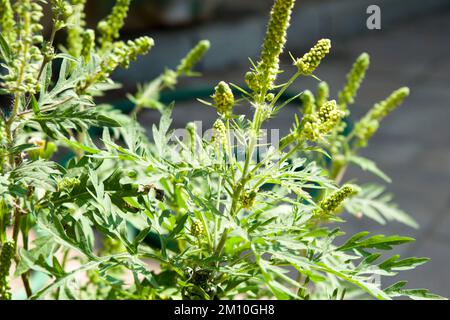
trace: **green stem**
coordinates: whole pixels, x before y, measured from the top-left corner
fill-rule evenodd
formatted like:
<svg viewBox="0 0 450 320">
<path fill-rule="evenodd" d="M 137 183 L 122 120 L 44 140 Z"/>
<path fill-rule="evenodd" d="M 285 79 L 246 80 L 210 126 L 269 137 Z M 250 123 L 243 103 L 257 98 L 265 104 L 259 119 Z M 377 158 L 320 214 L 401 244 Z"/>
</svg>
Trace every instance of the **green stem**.
<svg viewBox="0 0 450 320">
<path fill-rule="evenodd" d="M 301 74 L 301 72 L 297 71 L 288 81 L 281 89 L 277 94 L 271 103 L 270 106 L 273 108 L 278 100 L 279 100 L 284 93 L 295 81 Z"/>
</svg>

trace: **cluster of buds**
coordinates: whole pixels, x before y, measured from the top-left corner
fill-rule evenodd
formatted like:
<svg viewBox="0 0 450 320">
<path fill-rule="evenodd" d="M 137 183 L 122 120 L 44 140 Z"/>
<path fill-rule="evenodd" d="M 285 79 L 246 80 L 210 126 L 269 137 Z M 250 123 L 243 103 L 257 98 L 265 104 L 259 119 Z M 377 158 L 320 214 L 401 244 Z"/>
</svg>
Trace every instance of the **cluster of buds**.
<svg viewBox="0 0 450 320">
<path fill-rule="evenodd" d="M 0 300 L 11 300 L 12 295 L 11 294 L 11 290 L 9 282 L 9 276 L 11 264 L 13 257 L 15 253 L 15 246 L 13 242 L 8 241 L 3 244 L 0 256 Z"/>
<path fill-rule="evenodd" d="M 58 189 L 59 191 L 63 191 L 67 193 L 69 193 L 76 187 L 80 185 L 80 181 L 78 178 L 74 177 L 65 177 L 59 181 L 58 184 Z"/>
<path fill-rule="evenodd" d="M 3 172 L 3 166 L 6 161 L 6 155 L 9 153 L 6 151 L 7 145 L 7 134 L 5 130 L 5 125 L 4 121 L 0 117 L 0 174 L 4 173 Z M 0 217 L 1 215 L 1 208 L 0 206 Z"/>
<path fill-rule="evenodd" d="M 134 40 L 129 40 L 126 44 L 123 42 L 119 42 L 115 43 L 113 50 L 103 61 L 99 69 L 96 73 L 86 75 L 84 79 L 79 82 L 77 89 L 77 93 L 82 93 L 92 85 L 101 82 L 106 81 L 115 69 L 120 66 L 127 68 L 132 61 L 136 60 L 138 55 L 143 55 L 148 53 L 154 44 L 153 38 L 145 37 L 141 37 Z"/>
<path fill-rule="evenodd" d="M 243 208 L 248 210 L 252 208 L 255 204 L 256 198 L 257 193 L 255 191 L 251 191 L 245 190 L 242 194 L 240 198 L 240 203 Z"/>
<path fill-rule="evenodd" d="M 354 185 L 344 185 L 343 187 L 336 191 L 324 199 L 319 203 L 319 208 L 316 213 L 326 215 L 330 215 L 334 213 L 341 208 L 342 205 L 345 200 L 359 193 L 360 188 Z"/>
<path fill-rule="evenodd" d="M 103 48 L 107 48 L 112 44 L 113 40 L 119 38 L 119 32 L 123 26 L 125 19 L 127 15 L 131 0 L 117 0 L 117 1 L 110 14 L 103 20 L 98 23 L 97 28 L 100 34 L 99 41 Z"/>
<path fill-rule="evenodd" d="M 404 99 L 409 95 L 409 88 L 404 87 L 397 90 L 390 95 L 387 99 L 376 104 L 355 126 L 354 132 L 356 137 L 359 139 L 358 144 L 363 147 L 367 145 L 368 141 L 375 133 L 378 130 L 381 120 L 385 118 L 388 114 L 394 110 L 403 103 Z"/>
<path fill-rule="evenodd" d="M 210 48 L 210 42 L 207 40 L 202 40 L 183 58 L 177 68 L 176 72 L 178 76 L 190 75 L 194 66 L 199 62 Z"/>
<path fill-rule="evenodd" d="M 327 101 L 327 102 L 314 114 L 306 114 L 303 119 L 300 133 L 300 137 L 312 141 L 317 141 L 321 137 L 326 134 L 332 131 L 339 123 L 343 114 L 338 110 L 336 100 Z"/>
<path fill-rule="evenodd" d="M 126 251 L 125 247 L 122 244 L 120 240 L 107 236 L 105 236 L 102 241 L 103 247 L 100 249 L 99 254 L 103 256 L 107 255 L 111 255 L 121 253 Z"/>
<path fill-rule="evenodd" d="M 352 69 L 347 75 L 347 82 L 345 86 L 342 90 L 338 95 L 338 98 L 340 109 L 348 114 L 347 106 L 354 103 L 354 100 L 364 78 L 367 70 L 370 64 L 370 56 L 366 53 L 362 53 L 358 58 L 353 65 Z"/>
<path fill-rule="evenodd" d="M 5 123 L 1 116 L 0 118 L 0 145 L 3 145 L 7 140 L 7 134 L 5 130 Z"/>
<path fill-rule="evenodd" d="M 286 40 L 287 30 L 289 26 L 292 12 L 295 2 L 295 0 L 276 0 L 272 8 L 269 22 L 261 54 L 260 60 L 253 72 L 249 72 L 246 76 L 246 81 L 250 89 L 257 92 L 271 90 L 274 86 L 279 70 L 280 56 L 283 51 Z"/>
<path fill-rule="evenodd" d="M 309 115 L 314 114 L 315 110 L 315 104 L 316 104 L 314 95 L 313 94 L 310 90 L 306 90 L 302 93 L 301 98 L 300 97 L 303 107 L 303 114 L 305 115 Z"/>
<path fill-rule="evenodd" d="M 202 223 L 198 221 L 193 221 L 190 227 L 190 232 L 194 237 L 199 238 L 203 235 L 204 235 L 205 231 Z"/>
<path fill-rule="evenodd" d="M 75 57 L 79 57 L 81 53 L 82 49 L 82 40 L 85 29 L 86 24 L 85 17 L 85 10 L 86 0 L 72 0 L 73 14 L 69 18 L 67 22 L 69 26 L 67 29 L 67 44 L 68 50 L 71 55 Z"/>
<path fill-rule="evenodd" d="M 330 95 L 329 88 L 328 84 L 324 81 L 320 82 L 317 88 L 316 100 L 316 104 L 318 108 L 321 108 L 328 100 Z"/>
<path fill-rule="evenodd" d="M 52 8 L 54 14 L 53 21 L 55 30 L 59 30 L 67 26 L 67 23 L 72 14 L 74 13 L 72 5 L 63 0 L 51 0 Z"/>
<path fill-rule="evenodd" d="M 232 91 L 228 84 L 222 81 L 215 87 L 215 92 L 212 97 L 214 100 L 214 104 L 217 109 L 218 113 L 225 117 L 231 116 L 233 108 L 235 104 L 235 99 Z"/>
<path fill-rule="evenodd" d="M 116 58 L 120 66 L 124 68 L 128 68 L 129 64 L 137 59 L 138 55 L 144 55 L 148 53 L 153 46 L 154 42 L 152 38 L 146 37 L 141 37 L 134 40 L 127 41 L 126 45 L 118 45 L 113 51 L 112 56 Z"/>
<path fill-rule="evenodd" d="M 173 70 L 169 69 L 165 69 L 165 70 L 161 76 L 161 84 L 166 87 L 170 88 L 174 88 L 178 81 L 178 77 L 177 73 Z"/>
<path fill-rule="evenodd" d="M 190 122 L 186 125 L 186 129 L 188 134 L 188 139 L 189 139 L 188 143 L 191 151 L 194 152 L 196 148 L 197 132 L 197 124 L 194 122 Z"/>
<path fill-rule="evenodd" d="M 2 32 L 2 34 L 9 43 L 13 43 L 15 39 L 15 28 L 14 13 L 12 9 L 11 4 L 9 0 L 0 0 L 0 25 Z"/>
<path fill-rule="evenodd" d="M 295 63 L 300 73 L 306 75 L 311 75 L 320 64 L 324 58 L 330 51 L 331 45 L 331 41 L 328 39 L 320 39 L 317 43 L 312 49 L 301 58 L 296 60 Z"/>
<path fill-rule="evenodd" d="M 227 136 L 227 129 L 225 125 L 221 119 L 217 119 L 213 125 L 212 131 L 211 143 L 218 147 L 222 146 L 226 146 L 228 141 Z"/>
<path fill-rule="evenodd" d="M 82 34 L 82 38 L 81 55 L 86 63 L 90 62 L 91 53 L 95 46 L 95 33 L 93 30 L 89 29 Z"/>
<path fill-rule="evenodd" d="M 43 58 L 41 51 L 37 46 L 43 42 L 43 38 L 41 34 L 42 28 L 40 21 L 43 15 L 42 8 L 39 4 L 30 0 L 24 0 L 15 2 L 14 8 L 18 18 L 18 24 L 14 27 L 17 31 L 17 36 L 20 40 L 10 44 L 14 59 L 14 64 L 8 65 L 8 74 L 3 77 L 5 81 L 5 86 L 10 92 L 17 93 L 22 93 L 27 92 L 32 94 L 36 92 L 38 80 L 37 77 Z"/>
</svg>

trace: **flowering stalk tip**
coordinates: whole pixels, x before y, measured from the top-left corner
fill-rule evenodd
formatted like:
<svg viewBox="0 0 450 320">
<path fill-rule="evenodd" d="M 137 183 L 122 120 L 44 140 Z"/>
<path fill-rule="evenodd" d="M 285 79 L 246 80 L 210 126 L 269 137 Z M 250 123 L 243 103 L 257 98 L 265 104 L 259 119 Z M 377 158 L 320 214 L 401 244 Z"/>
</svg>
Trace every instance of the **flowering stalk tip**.
<svg viewBox="0 0 450 320">
<path fill-rule="evenodd" d="M 345 200 L 357 194 L 360 190 L 358 186 L 348 184 L 344 186 L 327 197 L 319 203 L 318 213 L 328 215 L 335 213 L 342 205 Z"/>
<path fill-rule="evenodd" d="M 200 61 L 209 49 L 210 47 L 210 42 L 207 40 L 202 40 L 187 54 L 185 58 L 183 58 L 180 64 L 177 68 L 177 75 L 180 76 L 185 75 L 189 75 L 192 71 L 193 67 Z"/>
<path fill-rule="evenodd" d="M 330 51 L 331 45 L 331 41 L 328 39 L 320 39 L 317 43 L 312 49 L 301 58 L 294 62 L 301 74 L 307 75 L 311 75 L 320 64 L 324 58 Z"/>
<path fill-rule="evenodd" d="M 260 60 L 252 77 L 250 74 L 246 76 L 249 87 L 256 91 L 264 92 L 273 88 L 276 79 L 279 72 L 279 68 L 280 56 L 283 51 L 286 42 L 287 30 L 289 26 L 292 12 L 295 2 L 295 0 L 276 0 L 272 8 L 266 34 L 261 53 Z"/>
<path fill-rule="evenodd" d="M 340 109 L 347 113 L 347 106 L 354 103 L 354 100 L 364 78 L 367 70 L 370 64 L 370 56 L 366 53 L 362 53 L 358 58 L 353 65 L 352 69 L 347 75 L 347 82 L 345 86 L 342 90 L 338 95 L 339 99 L 338 98 Z"/>
<path fill-rule="evenodd" d="M 98 23 L 97 28 L 100 34 L 99 41 L 103 48 L 105 48 L 111 45 L 113 40 L 119 38 L 119 32 L 123 25 L 128 12 L 131 0 L 117 0 L 115 5 L 112 10 L 111 14 L 109 15 L 103 20 Z"/>
<path fill-rule="evenodd" d="M 215 88 L 215 92 L 213 96 L 215 106 L 217 109 L 218 113 L 224 116 L 228 116 L 231 115 L 235 102 L 234 96 L 232 91 L 228 84 L 222 81 Z"/>
<path fill-rule="evenodd" d="M 358 144 L 363 147 L 367 145 L 370 138 L 375 134 L 379 127 L 381 121 L 390 113 L 400 106 L 403 102 L 410 92 L 409 88 L 404 87 L 395 91 L 386 99 L 374 105 L 374 106 L 355 126 L 354 132 L 356 137 L 359 139 Z"/>
</svg>

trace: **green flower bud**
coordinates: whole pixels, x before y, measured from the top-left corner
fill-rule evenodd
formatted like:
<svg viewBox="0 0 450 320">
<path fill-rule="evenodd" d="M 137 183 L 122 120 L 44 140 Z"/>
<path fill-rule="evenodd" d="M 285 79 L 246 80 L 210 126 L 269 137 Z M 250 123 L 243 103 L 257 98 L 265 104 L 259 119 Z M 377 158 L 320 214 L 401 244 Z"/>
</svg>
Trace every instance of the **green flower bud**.
<svg viewBox="0 0 450 320">
<path fill-rule="evenodd" d="M 314 142 L 318 140 L 319 139 L 321 135 L 320 126 L 320 120 L 317 116 L 310 114 L 308 114 L 303 117 L 302 122 L 300 134 L 300 139 L 305 139 Z"/>
<path fill-rule="evenodd" d="M 385 100 L 375 105 L 374 107 L 370 112 L 371 118 L 381 120 L 403 103 L 404 99 L 409 96 L 410 92 L 409 88 L 404 87 L 395 91 Z"/>
<path fill-rule="evenodd" d="M 123 26 L 125 19 L 127 15 L 131 0 L 117 0 L 115 5 L 113 8 L 111 13 L 103 20 L 98 23 L 97 28 L 100 34 L 99 38 L 99 42 L 102 46 L 103 49 L 111 46 L 113 40 L 119 38 L 119 32 Z"/>
<path fill-rule="evenodd" d="M 95 33 L 93 30 L 89 29 L 83 33 L 82 38 L 82 43 L 81 56 L 83 57 L 85 62 L 87 63 L 89 62 L 91 57 L 91 53 L 95 46 Z"/>
<path fill-rule="evenodd" d="M 82 39 L 85 31 L 84 28 L 86 24 L 85 19 L 85 5 L 87 0 L 72 0 L 73 13 L 68 19 L 67 24 L 70 26 L 67 29 L 67 44 L 68 50 L 71 55 L 75 57 L 79 57 L 81 53 L 82 49 Z"/>
<path fill-rule="evenodd" d="M 202 223 L 198 221 L 194 221 L 191 225 L 190 230 L 190 232 L 194 237 L 199 238 L 205 234 L 205 231 Z"/>
<path fill-rule="evenodd" d="M 101 256 L 110 255 L 121 253 L 125 252 L 126 250 L 122 243 L 119 239 L 117 239 L 107 236 L 105 236 L 102 240 L 103 247 L 100 249 L 99 253 Z"/>
<path fill-rule="evenodd" d="M 347 82 L 345 86 L 342 90 L 338 95 L 339 106 L 341 110 L 347 113 L 347 106 L 353 104 L 359 88 L 361 84 L 364 79 L 366 72 L 370 64 L 370 56 L 366 53 L 361 54 L 353 65 L 352 69 L 347 75 Z"/>
<path fill-rule="evenodd" d="M 196 140 L 197 126 L 195 122 L 189 122 L 186 127 L 186 129 L 188 133 L 189 143 L 190 149 L 193 153 L 195 151 L 196 147 Z"/>
<path fill-rule="evenodd" d="M 315 111 L 315 100 L 314 96 L 311 91 L 307 90 L 305 90 L 302 94 L 300 98 L 302 102 L 303 106 L 303 113 L 304 115 L 313 114 Z"/>
<path fill-rule="evenodd" d="M 245 81 L 249 88 L 253 91 L 258 91 L 261 87 L 261 86 L 255 73 L 250 71 L 245 74 Z"/>
<path fill-rule="evenodd" d="M 43 44 L 42 53 L 45 61 L 50 61 L 54 59 L 55 55 L 55 51 L 54 47 L 47 42 Z"/>
<path fill-rule="evenodd" d="M 56 30 L 60 30 L 61 29 L 67 25 L 67 22 L 70 17 L 74 12 L 74 11 L 71 5 L 62 0 L 51 0 L 52 8 L 54 14 L 53 21 Z"/>
<path fill-rule="evenodd" d="M 338 109 L 335 99 L 327 102 L 321 107 L 317 113 L 313 114 L 308 114 L 303 118 L 301 127 L 300 128 L 300 139 L 306 139 L 312 141 L 316 141 L 324 135 L 329 133 L 339 124 L 342 114 Z"/>
<path fill-rule="evenodd" d="M 312 49 L 301 58 L 296 61 L 295 64 L 301 73 L 305 75 L 311 75 L 319 65 L 324 58 L 330 51 L 331 45 L 331 41 L 328 39 L 320 39 L 317 43 Z"/>
<path fill-rule="evenodd" d="M 254 88 L 249 86 L 252 90 L 261 92 L 273 89 L 279 70 L 280 55 L 283 51 L 286 40 L 287 30 L 290 24 L 290 20 L 295 1 L 296 0 L 276 0 L 273 6 L 270 14 L 270 18 L 259 62 L 254 73 L 256 78 L 253 82 L 255 84 Z"/>
<path fill-rule="evenodd" d="M 154 44 L 153 39 L 146 37 L 140 37 L 133 41 L 129 40 L 126 44 L 122 42 L 115 43 L 112 51 L 103 61 L 99 69 L 96 73 L 86 75 L 77 85 L 77 93 L 82 93 L 89 88 L 92 84 L 104 81 L 106 81 L 112 72 L 119 66 L 127 68 L 132 61 L 136 60 L 138 55 L 144 55 L 151 49 Z"/>
<path fill-rule="evenodd" d="M 317 88 L 317 93 L 316 104 L 318 108 L 320 108 L 328 101 L 330 93 L 329 92 L 329 87 L 327 83 L 323 81 L 321 82 L 320 82 Z"/>
<path fill-rule="evenodd" d="M 18 21 L 18 28 L 15 24 L 16 36 L 21 40 L 10 43 L 11 50 L 15 55 L 14 65 L 8 67 L 8 74 L 3 76 L 4 82 L 4 86 L 12 93 L 28 93 L 35 94 L 38 82 L 37 76 L 41 66 L 43 58 L 41 51 L 37 46 L 42 46 L 43 39 L 41 34 L 42 28 L 40 21 L 43 15 L 42 8 L 38 3 L 27 0 L 15 2 L 14 7 Z"/>
<path fill-rule="evenodd" d="M 14 30 L 15 27 L 14 14 L 9 0 L 0 0 L 0 25 L 2 32 L 2 34 L 9 43 L 13 43 L 15 39 L 15 34 L 16 34 Z"/>
<path fill-rule="evenodd" d="M 185 75 L 189 75 L 192 71 L 193 67 L 200 61 L 209 49 L 210 47 L 210 42 L 207 40 L 202 40 L 187 54 L 185 58 L 183 58 L 180 64 L 177 68 L 177 75 L 180 76 Z"/>
<path fill-rule="evenodd" d="M 170 69 L 165 69 L 164 73 L 162 74 L 161 79 L 163 85 L 169 88 L 174 88 L 178 81 L 178 76 L 176 72 Z"/>
<path fill-rule="evenodd" d="M 324 104 L 320 109 L 318 113 L 321 123 L 320 130 L 322 134 L 326 134 L 332 131 L 339 123 L 343 114 L 338 110 L 336 100 L 331 100 Z"/>
<path fill-rule="evenodd" d="M 232 91 L 228 84 L 222 81 L 215 88 L 215 92 L 212 98 L 214 99 L 214 103 L 217 109 L 218 113 L 224 116 L 230 116 L 232 112 L 235 102 L 234 96 Z"/>
<path fill-rule="evenodd" d="M 211 143 L 218 147 L 222 146 L 226 146 L 228 141 L 227 136 L 227 129 L 221 119 L 217 119 L 213 125 L 213 133 L 211 139 Z"/>
<path fill-rule="evenodd" d="M 15 246 L 13 242 L 8 241 L 3 244 L 0 256 L 0 300 L 11 300 L 12 295 L 10 286 L 9 281 L 9 275 L 12 262 L 15 252 Z"/>
<path fill-rule="evenodd" d="M 128 40 L 127 45 L 123 51 L 119 50 L 118 53 L 120 63 L 119 63 L 122 67 L 127 68 L 131 62 L 136 60 L 138 55 L 144 55 L 148 53 L 150 49 L 154 46 L 154 40 L 148 37 L 141 37 L 134 40 Z"/>
<path fill-rule="evenodd" d="M 272 93 L 270 93 L 266 95 L 266 101 L 270 103 L 271 102 L 272 102 L 275 97 L 276 96 Z"/>
<path fill-rule="evenodd" d="M 67 193 L 70 193 L 75 187 L 79 186 L 81 182 L 80 181 L 78 178 L 72 177 L 65 177 L 59 181 L 58 184 L 58 189 L 59 191 L 63 191 Z"/>
<path fill-rule="evenodd" d="M 319 210 L 315 213 L 330 215 L 336 212 L 341 206 L 346 199 L 355 195 L 359 192 L 360 188 L 356 186 L 352 185 L 345 185 L 338 190 L 334 192 L 319 203 Z"/>
<path fill-rule="evenodd" d="M 390 95 L 387 99 L 376 104 L 355 126 L 354 133 L 359 138 L 358 145 L 363 147 L 367 145 L 368 141 L 375 133 L 378 129 L 381 121 L 383 119 L 390 113 L 403 103 L 404 99 L 410 94 L 409 88 L 404 87 L 397 90 Z"/>
<path fill-rule="evenodd" d="M 254 191 L 249 191 L 247 190 L 243 192 L 240 198 L 240 202 L 243 208 L 248 210 L 252 208 L 255 204 L 256 198 L 257 193 Z"/>
</svg>

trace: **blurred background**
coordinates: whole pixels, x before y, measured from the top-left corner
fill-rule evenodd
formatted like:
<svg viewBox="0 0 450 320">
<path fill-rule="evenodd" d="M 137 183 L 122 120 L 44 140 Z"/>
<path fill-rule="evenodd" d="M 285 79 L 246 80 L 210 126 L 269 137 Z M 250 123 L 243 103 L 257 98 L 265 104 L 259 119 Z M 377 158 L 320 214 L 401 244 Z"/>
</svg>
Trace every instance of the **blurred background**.
<svg viewBox="0 0 450 320">
<path fill-rule="evenodd" d="M 349 223 L 343 228 L 350 233 L 366 230 L 387 234 L 413 235 L 418 242 L 399 248 L 399 253 L 406 256 L 431 257 L 431 262 L 415 270 L 401 274 L 400 278 L 409 280 L 410 287 L 423 287 L 450 298 L 450 0 L 301 0 L 297 3 L 289 34 L 287 49 L 295 56 L 302 56 L 319 38 L 330 38 L 333 43 L 332 52 L 317 71 L 317 76 L 329 83 L 334 97 L 344 83 L 346 74 L 359 53 L 370 52 L 372 63 L 365 82 L 352 109 L 353 117 L 361 116 L 375 103 L 386 97 L 394 90 L 405 85 L 411 88 L 412 94 L 401 108 L 385 120 L 379 131 L 363 154 L 375 161 L 394 181 L 387 188 L 396 195 L 396 203 L 420 223 L 420 229 L 416 230 L 397 223 L 381 226 L 371 221 L 347 216 Z M 135 91 L 136 83 L 149 81 L 163 71 L 166 66 L 175 67 L 180 59 L 201 39 L 209 39 L 213 47 L 197 69 L 203 73 L 202 77 L 182 81 L 176 90 L 166 94 L 165 100 L 176 100 L 174 127 L 181 127 L 189 121 L 202 120 L 204 128 L 208 128 L 215 117 L 215 112 L 196 102 L 195 97 L 208 98 L 217 82 L 221 80 L 243 85 L 243 76 L 249 66 L 248 57 L 257 60 L 272 0 L 135 0 L 122 36 L 126 38 L 146 34 L 154 38 L 157 45 L 148 56 L 141 58 L 128 70 L 117 72 L 114 77 L 124 84 L 124 88 L 113 95 L 119 105 L 126 91 Z M 93 24 L 109 12 L 113 2 L 105 0 L 89 2 L 88 19 Z M 270 126 L 288 131 L 298 108 L 286 108 Z M 375 4 L 381 8 L 381 30 L 368 30 L 366 23 L 369 16 L 366 11 L 369 6 Z M 159 120 L 159 113 L 146 110 L 139 119 L 147 128 Z M 356 169 L 348 172 L 347 179 L 356 178 L 363 182 L 377 180 Z M 303 78 L 296 82 L 293 89 L 314 89 L 317 81 Z M 283 68 L 289 76 L 293 71 L 289 57 L 285 54 Z"/>
</svg>

